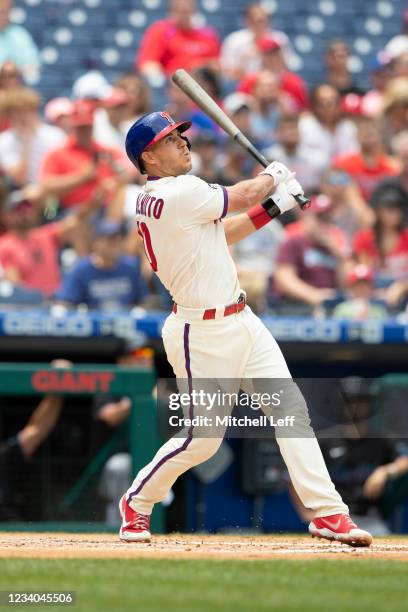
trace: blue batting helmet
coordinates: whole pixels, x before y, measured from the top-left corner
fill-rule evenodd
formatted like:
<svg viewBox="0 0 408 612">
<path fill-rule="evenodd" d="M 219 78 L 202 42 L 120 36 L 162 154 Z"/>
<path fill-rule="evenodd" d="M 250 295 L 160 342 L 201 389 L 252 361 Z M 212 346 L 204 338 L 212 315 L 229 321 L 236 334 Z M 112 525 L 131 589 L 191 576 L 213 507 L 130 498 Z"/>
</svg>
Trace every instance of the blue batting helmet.
<svg viewBox="0 0 408 612">
<path fill-rule="evenodd" d="M 190 128 L 192 122 L 188 121 L 176 122 L 167 112 L 161 111 L 146 114 L 133 124 L 127 133 L 125 146 L 127 155 L 133 164 L 138 166 L 141 172 L 144 172 L 143 164 L 139 160 L 141 153 L 163 138 L 172 131 L 176 129 L 182 132 Z"/>
</svg>

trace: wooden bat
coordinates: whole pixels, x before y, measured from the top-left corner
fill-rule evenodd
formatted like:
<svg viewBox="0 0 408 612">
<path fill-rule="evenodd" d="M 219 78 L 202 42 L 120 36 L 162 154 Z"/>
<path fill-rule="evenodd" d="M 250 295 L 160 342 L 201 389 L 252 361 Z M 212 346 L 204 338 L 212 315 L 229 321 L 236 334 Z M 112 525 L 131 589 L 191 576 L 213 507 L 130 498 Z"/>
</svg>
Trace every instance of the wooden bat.
<svg viewBox="0 0 408 612">
<path fill-rule="evenodd" d="M 172 76 L 173 82 L 210 117 L 228 134 L 265 168 L 271 163 L 260 153 L 242 132 L 210 96 L 197 82 L 188 72 L 183 69 L 178 69 Z M 302 209 L 310 207 L 310 200 L 301 194 L 294 196 L 299 205 Z M 278 212 L 276 216 L 281 213 L 276 206 Z"/>
</svg>

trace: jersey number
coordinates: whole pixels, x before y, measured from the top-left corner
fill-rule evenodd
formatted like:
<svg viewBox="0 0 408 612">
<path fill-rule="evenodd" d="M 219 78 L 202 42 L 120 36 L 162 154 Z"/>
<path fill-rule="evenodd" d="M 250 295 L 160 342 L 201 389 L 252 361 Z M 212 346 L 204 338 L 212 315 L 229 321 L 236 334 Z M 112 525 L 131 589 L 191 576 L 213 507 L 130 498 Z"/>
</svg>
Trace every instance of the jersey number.
<svg viewBox="0 0 408 612">
<path fill-rule="evenodd" d="M 145 252 L 149 262 L 153 270 L 153 271 L 157 272 L 157 262 L 152 246 L 150 233 L 147 226 L 144 222 L 139 222 L 139 231 L 143 239 Z"/>
</svg>

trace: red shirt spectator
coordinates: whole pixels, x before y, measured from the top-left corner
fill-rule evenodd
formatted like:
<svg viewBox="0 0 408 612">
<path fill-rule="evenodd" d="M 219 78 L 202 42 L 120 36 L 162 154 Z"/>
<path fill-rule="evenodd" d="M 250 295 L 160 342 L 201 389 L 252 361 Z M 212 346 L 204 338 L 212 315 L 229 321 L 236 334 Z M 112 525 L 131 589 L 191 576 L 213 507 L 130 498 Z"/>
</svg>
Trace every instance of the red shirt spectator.
<svg viewBox="0 0 408 612">
<path fill-rule="evenodd" d="M 61 221 L 38 227 L 39 208 L 29 198 L 29 193 L 25 190 L 14 190 L 6 197 L 2 212 L 2 222 L 6 230 L 0 238 L 0 265 L 3 270 L 4 278 L 14 283 L 20 284 L 26 288 L 40 291 L 46 296 L 50 296 L 58 288 L 60 281 L 60 275 L 58 261 L 59 248 L 70 238 L 83 238 L 86 230 L 85 215 L 92 210 L 89 207 L 80 211 L 80 215 L 76 214 L 67 216 Z"/>
<path fill-rule="evenodd" d="M 27 288 L 38 290 L 48 296 L 52 294 L 58 289 L 60 282 L 60 276 L 58 262 L 58 251 L 60 244 L 61 227 L 58 222 L 32 229 L 26 235 L 22 236 L 7 231 L 0 239 L 0 262 L 6 274 L 8 270 L 12 269 L 18 273 L 19 282 Z"/>
<path fill-rule="evenodd" d="M 380 253 L 377 243 L 375 233 L 373 229 L 367 229 L 359 231 L 355 236 L 353 244 L 354 251 L 360 260 L 372 265 L 377 272 L 380 271 L 391 279 L 395 280 L 408 278 L 408 227 L 402 230 L 398 239 L 392 249 L 383 254 L 383 261 L 381 261 Z"/>
<path fill-rule="evenodd" d="M 359 187 L 363 197 L 367 202 L 371 197 L 371 195 L 378 183 L 385 179 L 398 174 L 400 170 L 400 166 L 397 161 L 384 153 L 380 127 L 378 121 L 372 117 L 361 116 L 356 118 L 357 128 L 357 136 L 360 149 L 359 153 L 351 153 L 338 156 L 334 161 L 334 166 L 348 173 Z"/>
<path fill-rule="evenodd" d="M 98 189 L 103 189 L 106 201 L 110 200 L 110 191 L 114 190 L 117 186 L 115 182 L 119 173 L 127 168 L 128 164 L 123 153 L 118 149 L 104 146 L 94 141 L 92 135 L 94 115 L 87 103 L 79 100 L 75 105 L 70 120 L 71 127 L 73 134 L 62 147 L 56 149 L 48 154 L 44 161 L 41 174 L 43 183 L 46 189 L 60 198 L 61 203 L 64 208 L 74 207 L 90 200 Z"/>
<path fill-rule="evenodd" d="M 282 52 L 281 42 L 277 39 L 271 36 L 267 36 L 260 39 L 257 44 L 258 48 L 261 53 L 262 69 L 271 72 L 277 77 L 279 84 L 279 90 L 287 95 L 293 107 L 293 111 L 301 111 L 309 107 L 309 98 L 306 84 L 300 76 L 287 70 Z M 259 72 L 249 74 L 242 78 L 238 85 L 238 91 L 251 94 L 256 82 Z"/>
<path fill-rule="evenodd" d="M 390 185 L 385 188 L 376 191 L 370 201 L 376 212 L 376 221 L 373 229 L 362 230 L 356 234 L 354 241 L 354 249 L 359 261 L 371 267 L 374 272 L 376 286 L 383 291 L 383 297 L 390 307 L 397 308 L 402 305 L 402 300 L 408 291 L 408 229 L 404 224 L 405 202 L 404 195 L 398 187 Z"/>
<path fill-rule="evenodd" d="M 181 68 L 192 70 L 218 59 L 220 50 L 220 42 L 215 32 L 210 28 L 195 28 L 192 24 L 192 19 L 195 9 L 195 3 L 191 0 L 173 0 L 168 18 L 152 24 L 147 30 L 141 42 L 137 63 L 137 67 L 148 76 L 155 72 L 158 73 L 163 72 L 167 75 L 173 73 L 176 69 Z"/>
<path fill-rule="evenodd" d="M 363 157 L 361 153 L 355 153 L 346 155 L 340 156 L 334 162 L 335 167 L 348 173 L 359 187 L 363 198 L 368 201 L 377 184 L 385 179 L 398 174 L 399 170 L 398 164 L 395 159 L 383 153 L 379 154 L 371 164 Z"/>
<path fill-rule="evenodd" d="M 308 96 L 303 79 L 294 73 L 286 72 L 278 77 L 279 83 L 279 90 L 287 95 L 294 106 L 293 110 L 298 111 L 303 110 L 308 107 Z M 242 78 L 238 84 L 237 89 L 240 92 L 248 94 L 252 94 L 253 90 L 258 78 L 259 73 L 252 73 Z"/>
</svg>

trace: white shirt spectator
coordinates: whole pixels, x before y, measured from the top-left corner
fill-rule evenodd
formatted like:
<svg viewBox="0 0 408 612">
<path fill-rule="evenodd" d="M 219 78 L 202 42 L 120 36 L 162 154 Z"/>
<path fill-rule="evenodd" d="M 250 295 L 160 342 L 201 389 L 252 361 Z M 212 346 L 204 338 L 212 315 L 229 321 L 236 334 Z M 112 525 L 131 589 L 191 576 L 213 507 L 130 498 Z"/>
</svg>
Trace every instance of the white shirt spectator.
<svg viewBox="0 0 408 612">
<path fill-rule="evenodd" d="M 114 127 L 110 121 L 106 109 L 100 108 L 94 113 L 94 124 L 93 131 L 95 140 L 99 143 L 109 147 L 119 148 L 119 149 L 123 150 L 125 144 L 126 134 L 125 127 L 119 131 Z"/>
<path fill-rule="evenodd" d="M 299 122 L 299 126 L 301 141 L 305 149 L 310 156 L 314 156 L 316 164 L 320 164 L 322 173 L 329 166 L 334 157 L 342 154 L 355 152 L 359 152 L 359 146 L 356 134 L 356 128 L 353 122 L 347 119 L 340 120 L 333 131 L 329 131 L 326 127 L 319 122 L 315 116 L 311 114 L 302 116 Z"/>
<path fill-rule="evenodd" d="M 66 134 L 59 128 L 45 124 L 40 124 L 37 128 L 31 140 L 31 146 L 28 165 L 27 176 L 27 182 L 38 182 L 41 167 L 45 156 L 52 150 L 62 145 L 66 139 Z M 9 129 L 0 134 L 0 165 L 6 172 L 20 163 L 23 150 L 27 145 L 13 129 Z"/>
<path fill-rule="evenodd" d="M 289 154 L 282 146 L 281 144 L 277 144 L 263 151 L 267 159 L 278 161 L 287 165 L 290 169 L 296 173 L 296 177 L 306 192 L 319 187 L 322 174 L 322 168 L 325 163 L 325 158 L 321 156 L 310 155 L 310 151 L 302 142 L 296 149 L 293 154 Z"/>
<path fill-rule="evenodd" d="M 249 29 L 243 29 L 232 33 L 227 36 L 222 44 L 220 60 L 222 70 L 228 73 L 237 71 L 244 74 L 256 72 L 261 68 L 261 55 L 255 41 L 254 33 Z M 286 62 L 289 68 L 294 55 L 289 39 L 285 33 L 280 31 L 272 30 L 264 35 L 272 37 L 281 45 L 281 47 Z"/>
</svg>

